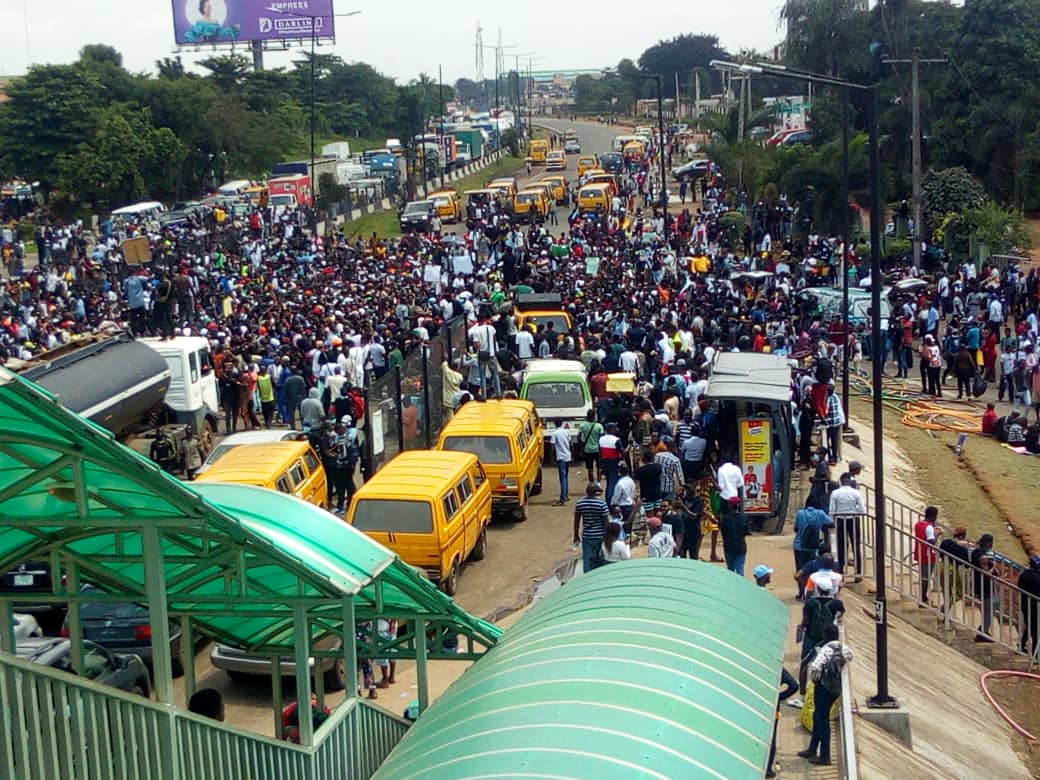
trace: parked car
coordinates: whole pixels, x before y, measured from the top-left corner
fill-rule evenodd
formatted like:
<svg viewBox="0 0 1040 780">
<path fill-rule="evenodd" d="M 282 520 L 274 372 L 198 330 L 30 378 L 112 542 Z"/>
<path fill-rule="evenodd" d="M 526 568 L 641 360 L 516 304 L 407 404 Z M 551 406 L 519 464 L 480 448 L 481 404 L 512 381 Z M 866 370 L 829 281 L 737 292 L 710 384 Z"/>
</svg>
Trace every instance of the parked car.
<svg viewBox="0 0 1040 780">
<path fill-rule="evenodd" d="M 432 201 L 426 200 L 409 202 L 400 213 L 399 220 L 401 230 L 406 233 L 412 231 L 429 232 L 434 208 Z"/>
<path fill-rule="evenodd" d="M 210 653 L 210 661 L 215 668 L 224 669 L 233 680 L 248 676 L 259 676 L 270 677 L 272 669 L 271 657 L 264 655 L 252 654 L 220 643 L 214 643 Z M 342 691 L 347 684 L 343 657 L 340 652 L 342 645 L 339 636 L 327 635 L 314 643 L 315 648 L 324 651 L 337 650 L 337 657 L 322 657 L 319 661 L 323 675 L 324 691 Z M 295 663 L 291 655 L 282 658 L 280 667 L 283 677 L 291 677 L 295 675 Z M 309 663 L 313 673 L 316 660 L 312 658 Z"/>
<path fill-rule="evenodd" d="M 707 159 L 698 159 L 690 161 L 679 166 L 674 167 L 671 171 L 673 178 L 680 181 L 685 180 L 694 180 L 709 175 L 712 169 L 713 165 L 711 161 Z"/>
<path fill-rule="evenodd" d="M 19 613 L 13 613 L 15 641 L 19 641 L 31 637 L 43 637 L 43 632 L 37 620 L 31 615 Z"/>
<path fill-rule="evenodd" d="M 99 601 L 95 602 L 85 602 L 80 605 L 80 616 L 84 638 L 116 653 L 131 653 L 141 658 L 144 663 L 150 666 L 152 661 L 151 630 L 148 610 L 136 603 Z M 179 622 L 170 620 L 169 625 L 171 664 L 174 677 L 184 673 L 180 657 L 182 633 Z M 86 594 L 93 593 L 102 594 L 102 590 L 90 585 L 84 585 L 80 592 Z M 67 616 L 61 630 L 62 637 L 69 637 Z"/>
<path fill-rule="evenodd" d="M 287 429 L 265 429 L 232 434 L 226 437 L 217 444 L 207 457 L 197 472 L 198 476 L 203 473 L 233 448 L 242 445 L 286 441 L 295 441 L 304 440 L 308 437 L 302 431 Z"/>
<path fill-rule="evenodd" d="M 55 625 L 50 629 L 55 631 L 63 604 L 46 602 L 19 602 L 19 595 L 32 596 L 52 593 L 51 566 L 49 560 L 20 561 L 0 577 L 0 591 L 11 596 L 14 607 L 20 612 L 32 614 L 35 616 L 50 615 L 55 617 Z"/>
<path fill-rule="evenodd" d="M 779 146 L 787 146 L 807 144 L 812 142 L 814 135 L 813 131 L 809 129 L 805 129 L 784 136 L 779 142 Z"/>
<path fill-rule="evenodd" d="M 139 655 L 115 653 L 93 642 L 84 640 L 83 678 L 148 698 L 151 693 L 151 682 L 148 670 Z M 17 643 L 17 656 L 24 660 L 74 674 L 71 656 L 71 641 L 65 638 L 40 637 L 25 639 Z"/>
</svg>

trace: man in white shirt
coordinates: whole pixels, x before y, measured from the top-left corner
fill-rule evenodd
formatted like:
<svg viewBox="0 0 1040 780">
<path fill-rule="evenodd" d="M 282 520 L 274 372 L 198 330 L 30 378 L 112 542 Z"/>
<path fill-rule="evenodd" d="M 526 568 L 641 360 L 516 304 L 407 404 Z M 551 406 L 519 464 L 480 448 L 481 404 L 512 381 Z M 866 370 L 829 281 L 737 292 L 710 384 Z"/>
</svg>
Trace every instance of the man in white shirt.
<svg viewBox="0 0 1040 780">
<path fill-rule="evenodd" d="M 560 488 L 560 496 L 558 501 L 552 505 L 556 506 L 564 506 L 569 498 L 569 466 L 572 458 L 571 439 L 571 431 L 566 423 L 554 430 L 550 437 L 550 441 L 553 446 L 558 469 Z"/>
<path fill-rule="evenodd" d="M 609 504 L 613 506 L 617 506 L 621 509 L 626 532 L 630 530 L 632 521 L 632 514 L 634 507 L 636 484 L 630 473 L 627 463 L 621 462 L 618 468 L 619 478 L 610 497 Z"/>
<path fill-rule="evenodd" d="M 670 526 L 665 527 L 659 517 L 652 516 L 647 519 L 649 537 L 647 554 L 647 558 L 672 558 L 675 554 L 675 539 L 669 531 Z"/>
<path fill-rule="evenodd" d="M 837 530 L 837 558 L 838 570 L 843 572 L 845 568 L 848 543 L 852 543 L 856 578 L 859 582 L 862 569 L 861 519 L 866 513 L 865 503 L 860 492 L 851 485 L 851 473 L 841 474 L 841 486 L 832 492 L 829 501 L 828 514 L 835 523 Z"/>
<path fill-rule="evenodd" d="M 529 329 L 523 328 L 517 332 L 515 338 L 517 350 L 517 355 L 520 360 L 528 360 L 532 358 L 534 354 L 534 338 Z"/>
</svg>

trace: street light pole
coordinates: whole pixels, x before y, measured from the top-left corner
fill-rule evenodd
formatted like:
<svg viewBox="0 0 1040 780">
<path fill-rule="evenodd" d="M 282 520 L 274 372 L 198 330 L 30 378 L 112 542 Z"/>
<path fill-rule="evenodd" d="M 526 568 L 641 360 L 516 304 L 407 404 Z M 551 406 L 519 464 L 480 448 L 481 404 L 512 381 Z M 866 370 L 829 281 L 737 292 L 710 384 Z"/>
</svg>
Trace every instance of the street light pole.
<svg viewBox="0 0 1040 780">
<path fill-rule="evenodd" d="M 316 78 L 315 65 L 317 30 L 316 20 L 326 18 L 344 18 L 359 15 L 361 11 L 357 10 L 341 14 L 315 15 L 298 14 L 293 12 L 274 8 L 267 9 L 282 15 L 308 19 L 310 26 L 310 66 L 309 70 L 310 86 L 310 144 L 309 177 L 312 203 L 312 207 L 316 206 L 315 147 L 316 123 Z"/>
<path fill-rule="evenodd" d="M 663 216 L 663 239 L 667 251 L 669 244 L 669 233 L 668 200 L 666 181 L 665 140 L 663 117 L 662 82 L 660 74 L 653 74 L 656 88 L 658 128 L 659 132 L 658 147 L 659 164 L 661 181 L 660 186 L 660 199 Z"/>
<path fill-rule="evenodd" d="M 842 254 L 840 269 L 843 277 L 842 284 L 842 312 L 846 312 L 843 323 L 842 374 L 842 404 L 845 417 L 845 430 L 851 430 L 849 423 L 849 350 L 848 330 L 849 324 L 849 275 L 847 266 L 849 254 L 850 235 L 849 222 L 849 111 L 849 91 L 847 87 L 843 92 L 842 153 L 842 168 L 843 172 L 842 185 Z"/>
<path fill-rule="evenodd" d="M 874 358 L 872 364 L 872 401 L 873 447 L 875 478 L 874 531 L 875 600 L 877 693 L 865 702 L 871 708 L 893 708 L 898 706 L 888 687 L 887 605 L 885 560 L 886 556 L 886 514 L 884 484 L 882 369 L 880 359 L 881 328 L 880 307 L 882 280 L 880 247 L 882 214 L 880 185 L 878 84 L 865 85 L 829 76 L 791 69 L 772 63 L 745 64 L 712 60 L 709 66 L 731 72 L 762 73 L 795 79 L 813 84 L 825 84 L 866 93 L 869 106 L 869 122 L 870 228 L 872 339 L 874 346 Z"/>
</svg>

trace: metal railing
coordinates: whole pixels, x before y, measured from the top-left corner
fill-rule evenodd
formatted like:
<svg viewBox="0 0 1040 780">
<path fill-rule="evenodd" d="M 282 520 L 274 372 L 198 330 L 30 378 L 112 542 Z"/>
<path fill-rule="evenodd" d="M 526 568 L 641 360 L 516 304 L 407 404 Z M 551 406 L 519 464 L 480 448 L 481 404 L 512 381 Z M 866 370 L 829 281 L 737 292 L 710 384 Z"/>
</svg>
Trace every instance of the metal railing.
<svg viewBox="0 0 1040 780">
<path fill-rule="evenodd" d="M 837 748 L 836 753 L 840 780 L 858 780 L 858 759 L 855 735 L 854 713 L 852 708 L 853 698 L 851 678 L 851 664 L 845 664 L 842 669 L 841 680 L 841 693 L 839 701 L 838 726 L 836 731 L 837 739 Z M 844 644 L 845 640 L 845 630 L 844 625 L 839 625 L 839 638 Z"/>
<path fill-rule="evenodd" d="M 356 698 L 341 705 L 317 731 L 313 749 L 250 733 L 53 669 L 0 653 L 0 778 L 7 780 L 258 780 L 364 780 L 371 776 L 407 730 L 407 722 Z"/>
<path fill-rule="evenodd" d="M 1018 655 L 1029 657 L 1031 653 L 1019 646 L 1025 619 L 1040 608 L 1040 599 L 1017 588 L 1018 566 L 1008 558 L 993 553 L 994 569 L 985 571 L 931 543 L 915 538 L 913 532 L 914 524 L 924 516 L 918 511 L 886 496 L 885 551 L 886 585 L 903 599 L 914 601 L 922 611 L 933 613 L 947 633 L 959 628 L 970 630 Z M 861 534 L 864 571 L 855 573 L 873 578 L 875 552 L 875 521 L 872 490 L 864 487 L 868 513 L 862 520 Z M 932 561 L 928 568 L 921 566 Z"/>
<path fill-rule="evenodd" d="M 853 718 L 853 696 L 851 678 L 851 664 L 846 664 L 842 667 L 841 680 L 841 691 L 838 703 L 838 712 L 837 727 L 834 731 L 835 747 L 833 752 L 837 759 L 840 780 L 858 780 L 858 758 L 855 737 L 855 724 Z M 837 528 L 832 527 L 827 535 L 832 551 L 837 551 L 839 537 Z M 844 644 L 846 640 L 846 630 L 843 623 L 838 623 L 839 639 Z"/>
</svg>

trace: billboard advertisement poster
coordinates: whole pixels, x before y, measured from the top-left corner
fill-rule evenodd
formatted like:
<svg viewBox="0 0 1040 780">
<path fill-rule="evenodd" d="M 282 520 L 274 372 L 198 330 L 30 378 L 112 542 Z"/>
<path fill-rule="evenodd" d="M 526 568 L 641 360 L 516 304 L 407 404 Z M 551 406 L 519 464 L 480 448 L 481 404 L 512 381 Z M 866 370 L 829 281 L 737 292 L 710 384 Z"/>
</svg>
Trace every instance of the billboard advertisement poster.
<svg viewBox="0 0 1040 780">
<path fill-rule="evenodd" d="M 744 483 L 744 512 L 771 512 L 772 480 L 771 449 L 771 424 L 769 419 L 740 419 L 739 424 L 741 464 Z"/>
<path fill-rule="evenodd" d="M 334 38 L 333 0 L 172 0 L 175 40 L 178 45 L 198 45 L 258 41 L 311 39 L 312 35 L 322 39 Z"/>
</svg>

